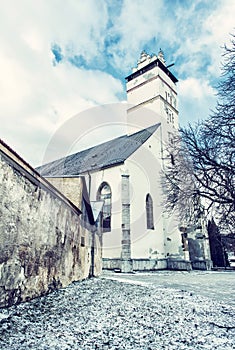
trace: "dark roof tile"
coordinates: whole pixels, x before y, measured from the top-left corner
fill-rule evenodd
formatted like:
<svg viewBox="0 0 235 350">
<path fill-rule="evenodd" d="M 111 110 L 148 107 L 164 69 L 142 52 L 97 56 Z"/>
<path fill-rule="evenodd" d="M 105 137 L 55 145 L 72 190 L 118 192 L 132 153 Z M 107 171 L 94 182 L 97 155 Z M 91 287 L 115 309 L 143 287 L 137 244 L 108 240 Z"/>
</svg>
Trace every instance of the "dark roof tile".
<svg viewBox="0 0 235 350">
<path fill-rule="evenodd" d="M 98 145 L 49 163 L 37 168 L 41 175 L 50 177 L 51 176 L 66 176 L 79 175 L 91 171 L 102 169 L 122 163 L 144 143 L 157 129 L 161 125 L 159 123 L 142 130 L 134 134 L 121 136 L 114 139 Z"/>
</svg>

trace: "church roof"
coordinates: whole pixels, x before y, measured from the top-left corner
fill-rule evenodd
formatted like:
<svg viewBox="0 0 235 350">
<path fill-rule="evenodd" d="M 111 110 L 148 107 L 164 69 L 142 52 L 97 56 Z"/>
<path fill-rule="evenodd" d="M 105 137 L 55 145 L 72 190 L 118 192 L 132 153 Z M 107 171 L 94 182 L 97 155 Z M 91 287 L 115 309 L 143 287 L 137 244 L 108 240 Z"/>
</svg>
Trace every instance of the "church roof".
<svg viewBox="0 0 235 350">
<path fill-rule="evenodd" d="M 161 123 L 159 123 L 130 135 L 124 135 L 98 145 L 49 163 L 37 168 L 42 176 L 66 176 L 79 175 L 91 171 L 96 171 L 120 164 L 121 164 L 132 154 L 157 130 Z"/>
</svg>

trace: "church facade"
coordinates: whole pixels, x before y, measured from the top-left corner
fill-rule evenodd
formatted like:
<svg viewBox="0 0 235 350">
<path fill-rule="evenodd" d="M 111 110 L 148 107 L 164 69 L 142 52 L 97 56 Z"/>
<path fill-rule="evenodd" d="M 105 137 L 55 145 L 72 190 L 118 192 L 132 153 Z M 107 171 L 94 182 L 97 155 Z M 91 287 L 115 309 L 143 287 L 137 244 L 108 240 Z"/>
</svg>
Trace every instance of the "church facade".
<svg viewBox="0 0 235 350">
<path fill-rule="evenodd" d="M 94 212 L 101 212 L 97 217 L 97 229 L 102 232 L 103 256 L 103 267 L 107 269 L 116 269 L 126 273 L 135 270 L 180 269 L 191 269 L 192 265 L 188 244 L 187 236 L 180 229 L 181 225 L 175 212 L 168 215 L 163 211 L 161 174 L 164 167 L 170 160 L 166 157 L 165 146 L 171 139 L 173 134 L 178 131 L 178 105 L 176 84 L 177 80 L 166 65 L 161 49 L 159 54 L 151 56 L 143 51 L 136 67 L 126 79 L 127 93 L 127 133 L 122 136 L 42 166 L 38 169 L 42 175 L 52 181 L 56 178 L 75 178 L 83 175 L 89 190 L 89 198 L 93 206 Z M 207 267 L 210 260 L 209 245 L 205 226 L 201 226 L 200 242 L 197 241 L 198 250 L 194 258 L 199 261 L 198 268 Z M 195 231 L 191 235 L 193 241 L 197 239 Z"/>
</svg>

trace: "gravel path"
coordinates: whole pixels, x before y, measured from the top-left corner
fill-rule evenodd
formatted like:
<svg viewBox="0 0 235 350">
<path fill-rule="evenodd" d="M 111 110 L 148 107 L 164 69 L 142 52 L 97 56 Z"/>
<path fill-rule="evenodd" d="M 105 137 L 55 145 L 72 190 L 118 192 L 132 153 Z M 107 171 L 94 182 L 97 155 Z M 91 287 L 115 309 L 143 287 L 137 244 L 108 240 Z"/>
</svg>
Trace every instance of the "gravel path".
<svg viewBox="0 0 235 350">
<path fill-rule="evenodd" d="M 0 309 L 0 350 L 6 350 L 37 349 L 41 350 L 100 349 L 115 350 L 113 349 L 150 350 L 166 349 L 173 350 L 191 349 L 196 350 L 206 349 L 217 350 L 230 350 L 235 349 L 235 326 L 234 322 L 235 308 L 218 301 L 198 296 L 192 293 L 181 290 L 173 290 L 169 288 L 158 288 L 154 286 L 139 285 L 101 278 L 97 278 L 74 283 L 67 288 L 59 290 L 47 296 L 35 299 L 30 302 L 15 306 L 8 309 Z"/>
</svg>

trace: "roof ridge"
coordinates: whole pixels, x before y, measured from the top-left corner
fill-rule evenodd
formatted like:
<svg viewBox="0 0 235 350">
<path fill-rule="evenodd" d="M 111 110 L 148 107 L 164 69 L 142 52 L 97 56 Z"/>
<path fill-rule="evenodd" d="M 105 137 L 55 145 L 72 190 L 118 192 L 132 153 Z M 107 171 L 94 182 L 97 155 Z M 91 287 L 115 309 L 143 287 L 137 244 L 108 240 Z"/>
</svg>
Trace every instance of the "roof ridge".
<svg viewBox="0 0 235 350">
<path fill-rule="evenodd" d="M 132 136 L 143 132 L 154 127 L 156 127 L 160 125 L 160 123 L 156 123 L 146 128 L 140 130 L 132 134 L 125 134 L 118 136 L 106 141 L 96 144 L 95 145 L 81 150 L 70 154 L 61 158 L 55 160 L 51 162 L 50 163 L 54 162 L 54 161 L 58 161 L 62 159 L 66 158 L 70 156 L 73 156 L 80 153 L 87 151 L 89 151 L 96 147 L 107 144 L 107 143 L 112 142 L 115 140 L 117 140 L 126 137 Z"/>
<path fill-rule="evenodd" d="M 149 137 L 153 134 L 160 125 L 160 123 L 158 123 L 140 130 L 133 134 L 128 135 L 126 134 L 122 135 L 105 142 L 72 154 L 63 157 L 41 166 L 36 169 L 45 176 L 59 174 L 57 175 L 81 174 L 91 170 L 95 170 L 102 169 L 122 163 L 142 145 L 146 142 Z"/>
<path fill-rule="evenodd" d="M 140 130 L 132 134 L 127 135 L 129 138 L 129 136 L 133 136 L 138 134 L 149 130 L 150 129 L 154 129 L 158 127 L 161 123 L 160 122 L 155 124 L 154 124 L 146 128 Z"/>
</svg>

